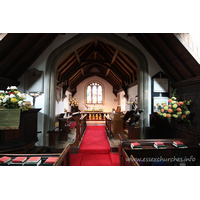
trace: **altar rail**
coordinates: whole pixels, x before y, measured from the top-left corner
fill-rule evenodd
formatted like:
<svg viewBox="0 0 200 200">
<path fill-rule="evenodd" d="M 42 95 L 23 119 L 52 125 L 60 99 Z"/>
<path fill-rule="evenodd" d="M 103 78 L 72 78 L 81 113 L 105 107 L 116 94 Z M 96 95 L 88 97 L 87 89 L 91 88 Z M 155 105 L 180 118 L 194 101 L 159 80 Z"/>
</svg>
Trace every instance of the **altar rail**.
<svg viewBox="0 0 200 200">
<path fill-rule="evenodd" d="M 98 111 L 100 112 L 83 112 L 81 113 L 82 115 L 87 114 L 87 116 L 86 120 L 89 121 L 106 121 L 105 117 L 109 117 L 111 113 L 112 112 L 102 112 Z"/>
</svg>

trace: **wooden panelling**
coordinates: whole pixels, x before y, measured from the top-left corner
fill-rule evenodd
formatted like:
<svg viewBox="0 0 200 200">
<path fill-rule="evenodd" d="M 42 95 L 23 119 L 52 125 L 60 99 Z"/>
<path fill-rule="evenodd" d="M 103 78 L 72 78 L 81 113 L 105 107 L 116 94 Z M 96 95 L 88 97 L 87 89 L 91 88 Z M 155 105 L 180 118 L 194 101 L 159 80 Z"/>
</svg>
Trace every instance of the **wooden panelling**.
<svg viewBox="0 0 200 200">
<path fill-rule="evenodd" d="M 200 116 L 200 92 L 199 87 L 200 89 L 200 84 L 196 84 L 192 85 L 188 84 L 190 85 L 182 87 L 177 88 L 177 99 L 180 100 L 191 100 L 191 106 L 190 104 L 189 109 L 191 112 L 191 122 L 192 120 L 191 126 L 189 126 L 183 123 L 179 122 L 174 122 L 173 125 L 174 129 L 173 132 L 174 136 L 188 137 L 195 138 L 200 138 L 200 122 L 199 124 Z"/>
</svg>

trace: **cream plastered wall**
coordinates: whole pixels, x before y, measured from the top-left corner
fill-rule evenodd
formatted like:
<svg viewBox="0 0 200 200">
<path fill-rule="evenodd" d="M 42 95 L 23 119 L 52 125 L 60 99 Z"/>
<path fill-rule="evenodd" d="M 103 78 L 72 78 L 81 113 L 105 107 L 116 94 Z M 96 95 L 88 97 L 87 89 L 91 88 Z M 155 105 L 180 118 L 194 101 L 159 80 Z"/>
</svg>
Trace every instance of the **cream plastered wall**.
<svg viewBox="0 0 200 200">
<path fill-rule="evenodd" d="M 119 92 L 118 95 L 120 95 L 120 104 L 122 113 L 123 111 L 127 112 L 125 111 L 130 111 L 132 109 L 132 105 L 127 104 L 127 101 L 125 97 L 124 96 L 125 92 L 123 91 Z M 130 88 L 128 88 L 128 102 L 134 102 L 135 100 L 135 96 L 138 95 L 138 85 L 134 86 Z"/>
<path fill-rule="evenodd" d="M 71 92 L 67 91 L 65 93 L 66 97 L 65 98 L 61 98 L 63 99 L 59 102 L 56 101 L 55 104 L 55 113 L 56 115 L 61 113 L 65 113 L 64 112 L 65 109 L 70 112 L 71 110 L 70 106 L 69 105 L 69 94 L 71 94 Z"/>
<path fill-rule="evenodd" d="M 95 108 L 102 108 L 104 112 L 111 112 L 112 110 L 112 108 L 117 108 L 117 102 L 116 102 L 113 100 L 117 98 L 116 97 L 113 93 L 113 88 L 108 82 L 101 78 L 97 76 L 93 76 L 91 77 L 86 79 L 80 83 L 77 87 L 77 93 L 73 96 L 76 97 L 78 99 L 79 103 L 79 110 L 84 111 L 85 105 L 84 101 L 85 85 L 91 81 L 97 81 L 103 84 L 104 85 L 105 93 L 105 100 L 104 105 L 102 104 L 96 104 L 95 103 Z M 86 104 L 91 108 L 93 108 L 94 106 L 93 104 Z"/>
</svg>

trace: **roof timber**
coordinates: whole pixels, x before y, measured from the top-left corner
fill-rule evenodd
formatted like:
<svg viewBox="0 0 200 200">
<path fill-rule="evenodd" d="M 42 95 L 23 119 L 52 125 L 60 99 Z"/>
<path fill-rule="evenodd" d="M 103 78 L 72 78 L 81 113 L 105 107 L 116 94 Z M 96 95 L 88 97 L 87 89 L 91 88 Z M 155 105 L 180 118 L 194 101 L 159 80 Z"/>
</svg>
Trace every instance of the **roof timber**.
<svg viewBox="0 0 200 200">
<path fill-rule="evenodd" d="M 74 90 L 81 76 L 83 81 L 88 76 L 93 76 L 94 74 L 86 74 L 89 73 L 86 69 L 91 69 L 97 66 L 102 74 L 97 74 L 105 79 L 109 79 L 109 83 L 115 87 L 121 80 L 121 83 L 131 84 L 137 82 L 138 68 L 136 60 L 120 50 L 109 44 L 103 41 L 97 39 L 86 44 L 77 49 L 72 53 L 64 58 L 60 63 L 57 70 L 57 78 L 58 82 L 62 82 L 67 81 L 73 77 Z M 177 34 L 169 33 L 131 33 L 127 35 L 134 38 L 142 45 L 155 60 L 171 80 L 173 84 L 183 81 L 192 79 L 200 76 L 200 66 L 199 64 L 188 50 L 175 35 Z M 8 33 L 0 43 L 0 77 L 15 81 L 25 73 L 25 72 L 41 54 L 55 39 L 60 34 L 50 33 Z M 98 65 L 89 63 L 88 60 L 93 61 L 98 61 Z M 74 76 L 77 72 L 79 71 L 78 76 Z M 100 63 L 103 59 L 104 64 Z"/>
</svg>

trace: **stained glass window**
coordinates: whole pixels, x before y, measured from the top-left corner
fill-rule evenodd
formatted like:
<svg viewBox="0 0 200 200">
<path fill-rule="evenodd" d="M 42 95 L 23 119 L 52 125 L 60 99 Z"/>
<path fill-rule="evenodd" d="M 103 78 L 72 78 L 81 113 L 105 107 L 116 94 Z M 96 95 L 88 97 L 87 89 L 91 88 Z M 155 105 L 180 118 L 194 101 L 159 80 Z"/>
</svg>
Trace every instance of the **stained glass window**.
<svg viewBox="0 0 200 200">
<path fill-rule="evenodd" d="M 87 103 L 91 103 L 91 87 L 90 84 L 87 88 Z"/>
<path fill-rule="evenodd" d="M 102 103 L 102 87 L 103 86 L 99 85 L 98 90 L 98 103 Z"/>
<path fill-rule="evenodd" d="M 90 84 L 87 87 L 87 98 L 86 102 L 88 103 L 97 104 L 102 104 L 102 86 L 98 83 L 94 82 Z"/>
</svg>

